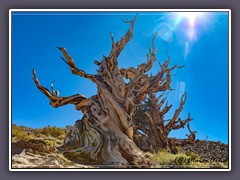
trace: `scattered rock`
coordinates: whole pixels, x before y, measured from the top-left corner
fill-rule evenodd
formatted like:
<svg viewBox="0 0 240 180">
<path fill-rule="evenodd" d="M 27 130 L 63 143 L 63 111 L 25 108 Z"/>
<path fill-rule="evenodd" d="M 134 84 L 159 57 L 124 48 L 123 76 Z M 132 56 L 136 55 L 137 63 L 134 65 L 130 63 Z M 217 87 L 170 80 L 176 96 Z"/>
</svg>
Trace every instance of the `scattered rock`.
<svg viewBox="0 0 240 180">
<path fill-rule="evenodd" d="M 31 139 L 27 141 L 21 140 L 16 142 L 12 142 L 12 155 L 19 154 L 21 153 L 23 149 L 26 149 L 27 152 L 37 154 L 52 153 L 56 153 L 57 151 L 58 150 L 54 147 L 48 145 L 42 140 L 35 139 Z"/>
<path fill-rule="evenodd" d="M 58 155 L 51 153 L 53 154 L 45 154 L 44 156 L 31 153 L 24 150 L 19 154 L 16 154 L 12 156 L 12 168 L 94 168 L 91 166 L 82 165 L 78 164 L 74 164 L 70 165 L 69 161 Z"/>
<path fill-rule="evenodd" d="M 181 147 L 181 150 L 185 153 L 190 152 L 188 151 L 193 152 L 200 156 L 202 161 L 211 162 L 228 162 L 229 158 L 229 149 L 227 144 L 224 144 L 220 142 L 208 141 L 196 140 L 194 143 L 190 144 L 186 144 Z"/>
</svg>

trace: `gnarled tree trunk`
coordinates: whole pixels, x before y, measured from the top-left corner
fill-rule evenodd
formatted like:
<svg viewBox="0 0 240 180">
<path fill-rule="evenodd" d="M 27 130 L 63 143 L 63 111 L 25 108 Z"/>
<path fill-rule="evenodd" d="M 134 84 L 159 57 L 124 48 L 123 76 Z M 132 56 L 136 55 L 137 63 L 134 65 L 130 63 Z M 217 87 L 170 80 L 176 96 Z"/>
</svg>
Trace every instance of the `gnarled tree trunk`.
<svg viewBox="0 0 240 180">
<path fill-rule="evenodd" d="M 175 147 L 175 143 L 173 139 L 169 139 L 168 136 L 171 130 L 176 130 L 182 128 L 191 121 L 190 114 L 188 116 L 184 121 L 179 116 L 182 110 L 186 100 L 187 95 L 185 92 L 182 96 L 181 100 L 180 105 L 176 111 L 171 119 L 167 120 L 164 119 L 165 114 L 169 112 L 173 105 L 168 105 L 167 98 L 167 96 L 163 98 L 164 93 L 157 98 L 155 93 L 150 92 L 152 93 L 148 93 L 148 100 L 143 104 L 138 107 L 136 112 L 134 115 L 134 122 L 135 126 L 134 131 L 134 136 L 135 142 L 138 141 L 138 147 L 141 149 L 146 151 L 153 150 L 157 151 L 162 148 L 165 149 L 169 146 L 170 151 L 176 155 L 177 151 Z M 190 130 L 189 123 L 188 128 L 191 134 L 189 135 L 188 139 L 195 139 L 195 133 Z M 145 134 L 140 134 L 138 130 L 140 130 Z"/>
<path fill-rule="evenodd" d="M 70 57 L 65 48 L 58 47 L 65 58 L 61 58 L 70 68 L 71 72 L 75 75 L 89 79 L 96 84 L 98 90 L 97 94 L 89 98 L 79 94 L 67 97 L 60 97 L 55 95 L 59 93 L 51 92 L 40 84 L 37 78 L 34 69 L 33 71 L 34 81 L 39 90 L 48 97 L 52 106 L 56 108 L 68 104 L 74 104 L 77 110 L 83 111 L 83 118 L 75 123 L 73 130 L 67 136 L 63 145 L 60 149 L 66 157 L 78 162 L 88 164 L 111 165 L 119 165 L 139 167 L 146 165 L 145 161 L 140 150 L 133 141 L 133 115 L 136 105 L 145 99 L 147 93 L 152 92 L 164 91 L 170 88 L 170 84 L 171 80 L 170 71 L 177 67 L 168 68 L 169 59 L 161 66 L 161 70 L 154 76 L 150 76 L 145 73 L 152 68 L 155 58 L 156 51 L 154 45 L 154 40 L 156 36 L 152 39 L 152 47 L 147 55 L 147 62 L 140 65 L 137 68 L 119 69 L 117 59 L 123 49 L 133 36 L 133 29 L 136 17 L 132 20 L 123 21 L 130 24 L 130 28 L 122 38 L 116 43 L 111 33 L 110 36 L 112 43 L 112 48 L 107 58 L 104 56 L 101 62 L 95 61 L 99 68 L 96 75 L 88 74 L 82 70 L 77 68 L 72 58 Z M 129 83 L 125 83 L 124 78 L 130 79 Z"/>
</svg>

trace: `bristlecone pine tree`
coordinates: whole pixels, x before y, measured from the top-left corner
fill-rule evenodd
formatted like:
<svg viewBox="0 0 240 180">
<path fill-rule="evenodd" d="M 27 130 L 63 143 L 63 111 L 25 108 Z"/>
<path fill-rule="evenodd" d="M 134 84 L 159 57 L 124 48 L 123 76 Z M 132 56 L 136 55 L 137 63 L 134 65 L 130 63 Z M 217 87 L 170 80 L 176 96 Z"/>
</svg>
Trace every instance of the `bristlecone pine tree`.
<svg viewBox="0 0 240 180">
<path fill-rule="evenodd" d="M 152 150 L 157 151 L 162 148 L 165 149 L 168 147 L 172 153 L 176 154 L 177 150 L 175 146 L 175 140 L 168 137 L 169 133 L 173 130 L 178 130 L 176 129 L 184 128 L 184 126 L 192 120 L 189 113 L 187 118 L 183 121 L 179 116 L 182 110 L 186 100 L 187 94 L 185 93 L 182 95 L 179 107 L 178 108 L 173 115 L 172 119 L 165 120 L 165 116 L 169 111 L 172 107 L 172 105 L 168 105 L 167 96 L 163 97 L 165 93 L 164 91 L 158 98 L 155 93 L 150 92 L 147 99 L 137 106 L 133 116 L 134 122 L 134 140 L 139 148 L 144 151 L 148 151 Z M 192 143 L 195 139 L 195 132 L 197 131 L 192 132 L 188 124 L 188 129 L 190 133 L 187 139 L 180 144 L 179 143 L 176 145 L 185 145 L 182 143 Z M 139 132 L 141 129 L 142 133 Z"/>
<path fill-rule="evenodd" d="M 102 61 L 94 61 L 99 68 L 96 74 L 88 74 L 83 70 L 79 69 L 71 57 L 63 47 L 58 48 L 65 58 L 62 58 L 70 68 L 72 74 L 88 79 L 96 84 L 98 93 L 88 98 L 80 94 L 76 94 L 71 96 L 61 96 L 53 89 L 50 91 L 39 83 L 34 68 L 32 71 L 35 83 L 37 87 L 50 101 L 51 106 L 55 108 L 69 104 L 74 104 L 77 110 L 82 111 L 83 115 L 82 119 L 77 121 L 69 134 L 65 138 L 64 143 L 60 149 L 67 158 L 86 164 L 110 165 L 136 167 L 143 167 L 147 164 L 141 152 L 133 140 L 133 115 L 136 105 L 146 98 L 147 93 L 153 93 L 170 89 L 171 77 L 171 71 L 179 67 L 176 65 L 169 69 L 169 59 L 165 61 L 156 75 L 148 75 L 147 73 L 152 67 L 156 59 L 155 55 L 156 53 L 154 42 L 156 35 L 153 37 L 151 47 L 147 56 L 147 61 L 136 68 L 131 67 L 127 69 L 118 68 L 118 58 L 120 54 L 132 37 L 134 25 L 137 17 L 135 16 L 133 20 L 127 20 L 123 22 L 130 24 L 129 29 L 121 38 L 118 42 L 115 42 L 112 34 L 110 34 L 112 45 L 111 51 L 108 56 L 103 56 Z M 124 78 L 129 79 L 129 83 L 125 83 Z"/>
</svg>

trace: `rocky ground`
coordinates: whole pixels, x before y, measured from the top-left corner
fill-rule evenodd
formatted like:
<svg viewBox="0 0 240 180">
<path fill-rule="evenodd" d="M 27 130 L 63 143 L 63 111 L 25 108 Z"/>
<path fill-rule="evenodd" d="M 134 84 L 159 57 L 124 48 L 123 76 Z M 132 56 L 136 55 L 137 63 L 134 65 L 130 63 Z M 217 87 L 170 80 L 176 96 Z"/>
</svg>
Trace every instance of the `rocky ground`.
<svg viewBox="0 0 240 180">
<path fill-rule="evenodd" d="M 12 125 L 12 148 L 11 152 L 12 156 L 12 168 L 92 168 L 94 167 L 75 163 L 67 159 L 58 151 L 56 147 L 60 146 L 67 132 L 66 128 L 48 127 L 40 129 L 36 129 L 20 126 Z"/>
<path fill-rule="evenodd" d="M 55 136 L 56 132 L 56 129 L 54 129 L 54 134 L 52 133 L 53 129 L 49 128 L 49 132 L 45 129 L 44 131 L 23 127 L 25 128 L 14 126 L 14 132 L 12 136 L 12 168 L 100 168 L 75 163 L 67 159 L 58 151 L 56 147 L 60 146 L 62 141 L 66 134 L 59 134 L 59 136 Z M 188 156 L 192 156 L 193 153 L 199 157 L 202 162 L 217 162 L 224 163 L 228 162 L 229 150 L 228 145 L 220 142 L 197 140 L 192 144 L 183 143 L 185 139 L 177 139 L 177 143 L 186 145 L 178 146 L 178 151 L 185 154 Z M 162 166 L 160 167 L 168 168 L 168 166 Z M 174 167 L 172 164 L 169 168 Z M 164 154 L 164 156 L 168 156 L 168 154 Z M 163 157 L 161 155 L 160 159 Z"/>
<path fill-rule="evenodd" d="M 45 141 L 31 139 L 31 140 L 27 141 L 23 141 L 23 140 L 17 142 L 13 142 L 12 145 L 12 168 L 93 168 L 92 166 L 88 166 L 75 163 L 72 162 L 68 160 L 60 153 L 58 151 L 55 147 L 52 147 L 43 142 Z"/>
<path fill-rule="evenodd" d="M 192 144 L 186 144 L 181 148 L 182 152 L 183 152 L 187 154 L 189 152 L 193 152 L 200 156 L 202 161 L 205 162 L 211 162 L 209 161 L 218 162 L 228 162 L 229 158 L 229 149 L 227 144 L 224 144 L 220 142 L 195 140 L 197 141 L 196 142 Z"/>
<path fill-rule="evenodd" d="M 175 139 L 176 146 L 177 145 L 181 145 L 179 146 L 180 151 L 186 154 L 188 154 L 192 152 L 196 154 L 200 157 L 202 162 L 211 162 L 209 161 L 216 162 L 228 162 L 229 153 L 229 149 L 228 144 L 221 143 L 220 141 L 216 142 L 215 141 L 199 140 L 195 140 L 194 143 L 188 144 L 185 139 Z"/>
<path fill-rule="evenodd" d="M 56 154 L 50 153 L 52 154 L 39 155 L 27 152 L 25 150 L 20 153 L 21 154 L 16 154 L 12 156 L 12 168 L 92 168 L 91 166 L 87 166 L 74 163 L 75 164 L 73 164 L 62 157 L 58 154 Z"/>
</svg>

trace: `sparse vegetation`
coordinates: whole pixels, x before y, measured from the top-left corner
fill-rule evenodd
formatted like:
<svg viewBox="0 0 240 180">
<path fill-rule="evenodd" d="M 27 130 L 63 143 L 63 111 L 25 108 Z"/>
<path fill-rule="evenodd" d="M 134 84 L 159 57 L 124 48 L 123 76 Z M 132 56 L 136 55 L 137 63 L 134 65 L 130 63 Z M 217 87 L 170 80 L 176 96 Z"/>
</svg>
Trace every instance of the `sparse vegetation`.
<svg viewBox="0 0 240 180">
<path fill-rule="evenodd" d="M 13 125 L 12 128 L 12 139 L 13 141 L 24 140 L 26 141 L 30 139 L 30 133 L 25 131 L 19 126 Z"/>
<path fill-rule="evenodd" d="M 228 162 L 219 162 L 211 161 L 207 162 L 205 161 L 201 161 L 201 157 L 196 153 L 191 150 L 190 149 L 186 151 L 182 151 L 180 146 L 177 146 L 178 154 L 174 154 L 170 153 L 170 148 L 165 149 L 161 149 L 157 152 L 152 146 L 150 152 L 144 153 L 144 155 L 147 159 L 151 159 L 156 164 L 155 167 L 158 168 L 228 168 Z M 62 145 L 64 138 L 68 132 L 67 128 L 52 127 L 48 126 L 49 127 L 35 129 L 22 126 L 12 125 L 12 142 L 23 140 L 24 141 L 31 142 L 34 144 L 41 144 L 46 145 L 52 147 L 58 147 Z M 62 154 L 58 153 L 55 155 L 61 160 L 62 164 L 66 165 L 71 166 L 76 163 L 69 160 L 67 160 Z M 80 157 L 76 156 L 75 158 L 81 159 Z M 84 159 L 82 156 L 82 162 Z"/>
<path fill-rule="evenodd" d="M 22 126 L 18 126 L 14 125 L 12 127 L 12 140 L 13 142 L 22 140 L 24 141 L 35 140 L 39 140 L 43 141 L 48 145 L 54 147 L 60 146 L 62 143 L 68 131 L 69 130 L 65 129 L 54 126 L 53 127 L 49 126 L 42 128 L 37 128 L 35 129 Z"/>
<path fill-rule="evenodd" d="M 201 157 L 199 156 L 195 153 L 190 151 L 186 153 L 180 152 L 177 154 L 173 154 L 168 151 L 170 150 L 162 149 L 157 152 L 155 152 L 151 153 L 151 159 L 152 159 L 157 162 L 157 167 L 160 168 L 228 168 L 228 164 L 226 161 L 225 163 L 221 162 L 213 162 L 209 161 L 207 162 L 201 161 Z"/>
<path fill-rule="evenodd" d="M 65 131 L 62 129 L 55 126 L 52 127 L 50 126 L 46 127 L 45 126 L 42 130 L 42 134 L 48 135 L 52 135 L 50 136 L 57 138 L 58 136 L 65 135 Z"/>
</svg>

